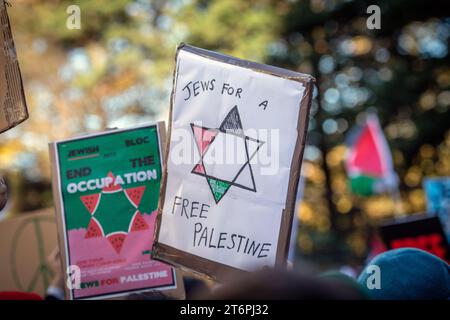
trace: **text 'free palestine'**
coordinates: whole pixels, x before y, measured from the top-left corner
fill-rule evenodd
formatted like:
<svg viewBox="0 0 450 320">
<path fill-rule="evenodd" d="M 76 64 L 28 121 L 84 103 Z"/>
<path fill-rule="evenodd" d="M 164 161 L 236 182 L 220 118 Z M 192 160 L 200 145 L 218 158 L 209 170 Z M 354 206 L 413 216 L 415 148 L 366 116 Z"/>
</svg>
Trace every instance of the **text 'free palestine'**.
<svg viewBox="0 0 450 320">
<path fill-rule="evenodd" d="M 201 222 L 195 222 L 193 230 L 193 240 L 192 238 L 193 247 L 201 247 L 220 250 L 226 250 L 235 251 L 235 252 L 253 256 L 257 258 L 267 258 L 273 244 L 270 243 L 256 241 L 247 236 L 236 233 L 226 232 L 217 232 L 214 227 L 207 227 Z M 172 208 L 172 214 L 183 217 L 187 220 L 196 219 L 205 221 L 208 217 L 208 210 L 211 205 L 200 203 L 197 201 L 192 201 L 176 196 Z"/>
</svg>

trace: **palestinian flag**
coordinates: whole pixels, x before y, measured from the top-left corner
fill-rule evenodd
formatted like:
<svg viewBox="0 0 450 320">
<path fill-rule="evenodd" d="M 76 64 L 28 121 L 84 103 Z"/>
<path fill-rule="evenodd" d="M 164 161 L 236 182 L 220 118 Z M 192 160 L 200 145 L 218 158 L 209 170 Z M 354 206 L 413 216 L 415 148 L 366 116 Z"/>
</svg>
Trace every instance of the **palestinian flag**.
<svg viewBox="0 0 450 320">
<path fill-rule="evenodd" d="M 350 188 L 353 193 L 363 196 L 367 196 L 379 193 L 391 191 L 397 187 L 398 179 L 393 168 L 392 156 L 376 115 L 372 114 L 367 117 L 363 126 L 356 128 L 350 133 L 348 141 L 348 150 L 345 163 L 348 176 L 350 180 Z"/>
</svg>

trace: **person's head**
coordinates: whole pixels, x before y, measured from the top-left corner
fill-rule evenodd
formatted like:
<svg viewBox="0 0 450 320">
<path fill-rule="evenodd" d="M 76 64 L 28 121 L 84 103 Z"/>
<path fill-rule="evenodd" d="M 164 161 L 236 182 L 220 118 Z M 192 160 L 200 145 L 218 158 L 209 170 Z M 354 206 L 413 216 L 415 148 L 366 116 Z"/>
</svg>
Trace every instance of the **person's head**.
<svg viewBox="0 0 450 320">
<path fill-rule="evenodd" d="M 367 265 L 358 278 L 360 285 L 367 288 L 372 299 L 389 300 L 441 299 L 450 299 L 450 266 L 444 261 L 433 255 L 421 250 L 412 248 L 403 248 L 399 249 L 387 251 L 378 255 Z"/>
<path fill-rule="evenodd" d="M 207 296 L 210 292 L 210 290 L 206 282 L 202 279 L 198 277 L 189 276 L 185 275 L 187 276 L 183 276 L 183 280 L 185 291 L 186 296 L 186 300 L 189 300 L 194 299 L 200 295 Z"/>
<path fill-rule="evenodd" d="M 248 299 L 255 300 L 280 299 L 287 300 L 308 299 L 330 300 L 345 299 L 364 299 L 364 297 L 354 284 L 343 281 L 338 281 L 299 274 L 292 272 L 283 272 L 271 270 L 265 270 L 263 271 L 248 273 L 242 275 L 214 290 L 210 295 L 199 297 L 201 299 L 228 300 L 243 300 Z"/>
<path fill-rule="evenodd" d="M 29 292 L 7 291 L 5 292 L 0 292 L 0 300 L 44 300 L 38 294 L 30 292 Z"/>
</svg>

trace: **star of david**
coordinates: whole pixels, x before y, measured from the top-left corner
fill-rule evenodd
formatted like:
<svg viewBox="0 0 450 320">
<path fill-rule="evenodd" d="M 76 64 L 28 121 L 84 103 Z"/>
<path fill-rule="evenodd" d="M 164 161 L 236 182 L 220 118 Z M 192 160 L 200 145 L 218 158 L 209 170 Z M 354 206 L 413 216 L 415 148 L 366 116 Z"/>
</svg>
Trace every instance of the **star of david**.
<svg viewBox="0 0 450 320">
<path fill-rule="evenodd" d="M 191 172 L 192 173 L 206 178 L 208 184 L 217 205 L 232 186 L 244 189 L 249 191 L 256 192 L 256 186 L 252 167 L 250 162 L 264 142 L 254 138 L 245 135 L 237 106 L 234 106 L 226 116 L 218 128 L 209 128 L 196 125 L 191 122 L 191 127 L 198 151 L 201 159 L 194 167 Z M 225 160 L 227 156 L 226 153 L 231 152 L 244 160 L 242 161 L 234 161 L 222 163 L 218 163 L 214 157 L 225 144 Z M 233 150 L 227 148 L 231 145 Z"/>
<path fill-rule="evenodd" d="M 108 175 L 113 182 L 103 187 L 102 192 L 81 196 L 80 199 L 91 215 L 91 218 L 85 235 L 85 239 L 100 237 L 104 237 L 109 241 L 116 252 L 120 254 L 122 248 L 127 236 L 130 232 L 134 232 L 148 229 L 149 227 L 138 208 L 145 190 L 145 186 L 141 186 L 124 189 L 120 184 L 115 184 L 115 178 L 111 171 Z"/>
</svg>

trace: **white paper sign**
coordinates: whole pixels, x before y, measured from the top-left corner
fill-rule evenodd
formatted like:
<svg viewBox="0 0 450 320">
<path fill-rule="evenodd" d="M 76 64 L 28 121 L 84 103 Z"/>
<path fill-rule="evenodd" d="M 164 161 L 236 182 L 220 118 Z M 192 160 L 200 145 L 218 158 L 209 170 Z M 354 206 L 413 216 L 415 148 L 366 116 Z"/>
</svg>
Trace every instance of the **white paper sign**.
<svg viewBox="0 0 450 320">
<path fill-rule="evenodd" d="M 167 162 L 167 174 L 166 189 L 158 242 L 174 248 L 221 264 L 248 271 L 275 264 L 282 214 L 286 201 L 291 164 L 297 140 L 300 104 L 306 90 L 302 83 L 219 61 L 183 50 L 178 52 L 176 79 L 173 100 L 169 156 Z"/>
</svg>

